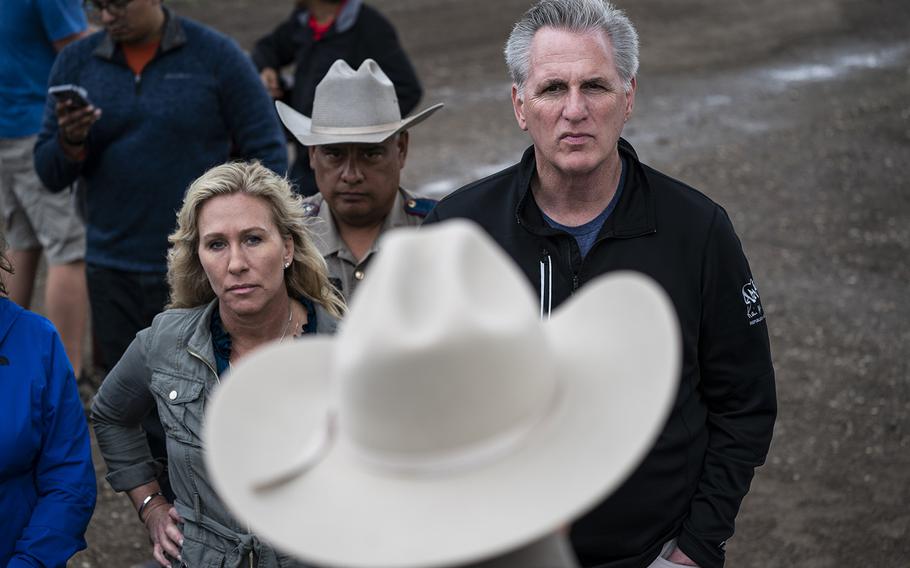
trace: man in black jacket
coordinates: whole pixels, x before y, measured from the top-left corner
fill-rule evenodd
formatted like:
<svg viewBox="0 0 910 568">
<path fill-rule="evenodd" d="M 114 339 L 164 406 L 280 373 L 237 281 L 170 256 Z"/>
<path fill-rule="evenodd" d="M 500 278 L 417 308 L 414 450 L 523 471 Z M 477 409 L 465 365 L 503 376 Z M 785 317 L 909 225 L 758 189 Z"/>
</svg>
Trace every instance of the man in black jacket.
<svg viewBox="0 0 910 568">
<path fill-rule="evenodd" d="M 425 223 L 463 216 L 479 223 L 513 257 L 538 291 L 542 318 L 583 285 L 607 271 L 629 269 L 648 274 L 664 287 L 677 309 L 683 336 L 683 368 L 673 412 L 653 449 L 624 485 L 613 495 L 572 526 L 572 543 L 583 565 L 615 568 L 682 565 L 715 568 L 723 566 L 726 540 L 733 535 L 735 518 L 756 467 L 764 463 L 776 414 L 776 396 L 767 329 L 759 294 L 739 240 L 725 211 L 705 195 L 641 163 L 632 147 L 619 136 L 634 107 L 639 39 L 627 16 L 603 0 L 540 0 L 514 27 L 506 48 L 506 59 L 513 79 L 512 98 L 517 124 L 529 133 L 533 142 L 518 164 L 460 189 L 439 203 Z"/>
<path fill-rule="evenodd" d="M 299 0 L 290 17 L 256 43 L 252 55 L 263 82 L 273 98 L 282 100 L 304 115 L 312 116 L 315 88 L 335 61 L 341 59 L 356 70 L 368 57 L 375 60 L 394 84 L 401 115 L 406 116 L 416 107 L 422 95 L 422 88 L 412 64 L 400 44 L 394 27 L 380 12 L 358 0 Z M 297 158 L 288 175 L 302 195 L 314 195 L 318 191 L 305 147 L 295 143 Z M 279 74 L 281 67 L 295 63 L 293 85 L 285 92 L 287 86 L 281 80 Z"/>
</svg>

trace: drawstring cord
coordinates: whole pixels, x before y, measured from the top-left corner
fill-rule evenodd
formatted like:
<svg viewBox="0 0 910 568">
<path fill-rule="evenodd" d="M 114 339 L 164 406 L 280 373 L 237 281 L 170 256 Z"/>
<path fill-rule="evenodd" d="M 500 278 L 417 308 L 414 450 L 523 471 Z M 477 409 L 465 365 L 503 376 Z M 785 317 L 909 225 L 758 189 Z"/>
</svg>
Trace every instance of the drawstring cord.
<svg viewBox="0 0 910 568">
<path fill-rule="evenodd" d="M 549 321 L 552 308 L 552 260 L 547 250 L 541 250 L 542 257 L 539 263 L 540 279 L 540 319 L 544 319 L 545 315 Z"/>
</svg>

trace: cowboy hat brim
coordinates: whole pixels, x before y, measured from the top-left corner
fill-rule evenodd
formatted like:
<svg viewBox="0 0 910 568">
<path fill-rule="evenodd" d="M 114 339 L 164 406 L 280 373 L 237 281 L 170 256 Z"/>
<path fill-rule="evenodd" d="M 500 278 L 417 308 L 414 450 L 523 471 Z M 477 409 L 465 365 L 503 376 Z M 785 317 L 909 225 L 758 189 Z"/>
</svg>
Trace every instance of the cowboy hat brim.
<svg viewBox="0 0 910 568">
<path fill-rule="evenodd" d="M 543 326 L 560 374 L 559 396 L 549 415 L 509 452 L 479 464 L 414 476 L 392 473 L 367 463 L 340 436 L 314 468 L 268 490 L 255 487 L 270 472 L 288 470 L 306 449 L 308 433 L 321 430 L 332 401 L 331 364 L 334 339 L 318 337 L 264 348 L 238 364 L 216 393 L 205 424 L 206 462 L 219 495 L 236 515 L 249 523 L 255 533 L 283 550 L 318 565 L 354 568 L 432 568 L 478 561 L 534 541 L 589 510 L 626 479 L 649 450 L 666 421 L 678 383 L 681 344 L 674 308 L 664 292 L 651 280 L 637 273 L 613 273 L 588 285 L 556 312 Z"/>
<path fill-rule="evenodd" d="M 275 105 L 281 121 L 300 143 L 305 146 L 314 146 L 347 143 L 379 143 L 400 132 L 408 129 L 418 124 L 443 107 L 443 103 L 438 103 L 411 116 L 394 123 L 372 127 L 361 128 L 357 127 L 325 128 L 317 132 L 313 132 L 312 120 L 281 101 L 275 101 Z"/>
</svg>

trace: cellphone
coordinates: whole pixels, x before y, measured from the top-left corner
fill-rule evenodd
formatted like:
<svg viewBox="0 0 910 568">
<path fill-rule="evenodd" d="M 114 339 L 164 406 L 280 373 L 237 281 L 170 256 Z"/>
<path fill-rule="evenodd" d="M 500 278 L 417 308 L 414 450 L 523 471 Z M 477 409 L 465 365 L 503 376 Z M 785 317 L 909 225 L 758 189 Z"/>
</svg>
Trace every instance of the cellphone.
<svg viewBox="0 0 910 568">
<path fill-rule="evenodd" d="M 59 102 L 70 101 L 73 108 L 79 108 L 87 106 L 90 104 L 87 91 L 83 88 L 77 85 L 69 84 L 50 86 L 48 92 Z"/>
</svg>

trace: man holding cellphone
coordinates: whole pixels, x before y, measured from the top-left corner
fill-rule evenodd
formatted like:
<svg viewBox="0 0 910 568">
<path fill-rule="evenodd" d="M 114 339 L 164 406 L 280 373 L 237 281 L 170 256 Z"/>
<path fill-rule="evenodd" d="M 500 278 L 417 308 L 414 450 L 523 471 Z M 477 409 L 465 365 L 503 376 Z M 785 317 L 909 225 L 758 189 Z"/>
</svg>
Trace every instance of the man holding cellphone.
<svg viewBox="0 0 910 568">
<path fill-rule="evenodd" d="M 62 52 L 51 72 L 50 85 L 74 84 L 84 89 L 91 104 L 78 107 L 72 99 L 60 100 L 48 95 L 42 129 L 35 150 L 35 165 L 40 177 L 52 191 L 59 191 L 81 176 L 85 181 L 88 286 L 96 337 L 103 365 L 108 369 L 116 363 L 136 332 L 148 326 L 167 301 L 166 266 L 167 236 L 172 230 L 187 185 L 204 171 L 235 156 L 260 161 L 282 175 L 287 169 L 286 143 L 269 99 L 250 61 L 232 40 L 201 24 L 177 16 L 159 0 L 94 0 L 86 5 L 96 12 L 104 29 Z"/>
<path fill-rule="evenodd" d="M 48 267 L 44 301 L 44 312 L 57 328 L 77 378 L 82 372 L 82 348 L 88 312 L 88 303 L 85 279 L 85 235 L 82 221 L 76 213 L 71 192 L 51 193 L 42 184 L 35 172 L 32 151 L 41 123 L 49 73 L 58 51 L 87 32 L 87 21 L 79 0 L 39 0 L 30 2 L 0 2 L 0 210 L 10 246 L 9 257 L 16 271 L 7 280 L 11 300 L 29 309 L 39 262 L 43 250 Z"/>
<path fill-rule="evenodd" d="M 287 168 L 287 147 L 272 104 L 252 64 L 234 41 L 206 26 L 176 15 L 159 0 L 91 0 L 86 6 L 96 12 L 103 29 L 62 51 L 51 72 L 50 85 L 75 84 L 85 89 L 91 104 L 82 108 L 47 97 L 43 126 L 35 148 L 35 163 L 39 176 L 52 191 L 60 191 L 78 178 L 84 179 L 86 220 L 86 271 L 94 331 L 103 366 L 108 370 L 115 365 L 137 332 L 148 326 L 169 298 L 166 277 L 167 236 L 171 233 L 188 184 L 207 170 L 233 157 L 259 161 L 282 176 Z M 164 457 L 163 436 L 157 415 L 147 419 L 146 432 L 151 432 L 150 441 L 155 456 Z"/>
<path fill-rule="evenodd" d="M 48 89 L 48 93 L 52 95 L 59 102 L 70 102 L 75 107 L 83 107 L 89 105 L 87 92 L 82 88 L 76 85 L 69 84 L 52 86 Z"/>
</svg>

